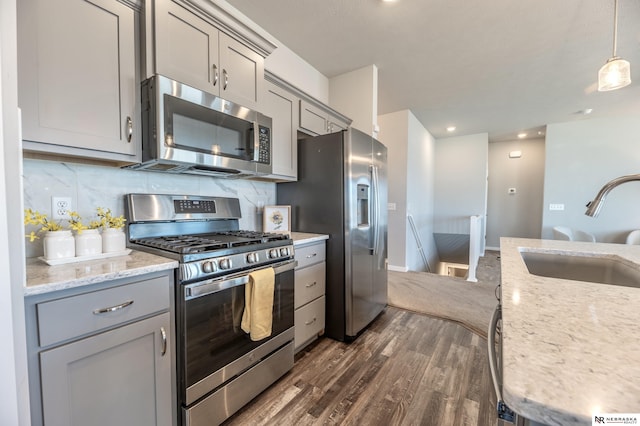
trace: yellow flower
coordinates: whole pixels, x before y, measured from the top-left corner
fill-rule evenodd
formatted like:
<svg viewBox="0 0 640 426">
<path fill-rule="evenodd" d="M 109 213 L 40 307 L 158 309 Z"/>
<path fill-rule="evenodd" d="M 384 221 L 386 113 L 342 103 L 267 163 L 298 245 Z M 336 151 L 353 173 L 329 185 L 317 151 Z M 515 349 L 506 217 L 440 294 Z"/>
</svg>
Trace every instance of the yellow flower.
<svg viewBox="0 0 640 426">
<path fill-rule="evenodd" d="M 38 231 L 31 231 L 25 236 L 32 242 L 40 237 L 38 237 L 37 233 L 40 232 L 58 231 L 63 229 L 62 225 L 58 222 L 49 221 L 46 215 L 38 212 L 29 208 L 24 210 L 25 215 L 24 218 L 24 222 L 25 226 L 37 226 L 39 227 Z"/>
<path fill-rule="evenodd" d="M 110 228 L 119 229 L 123 228 L 125 224 L 126 220 L 122 215 L 116 217 L 112 215 L 111 209 L 106 209 L 101 207 L 97 207 L 96 211 L 101 224 L 100 226 L 104 229 Z"/>
</svg>

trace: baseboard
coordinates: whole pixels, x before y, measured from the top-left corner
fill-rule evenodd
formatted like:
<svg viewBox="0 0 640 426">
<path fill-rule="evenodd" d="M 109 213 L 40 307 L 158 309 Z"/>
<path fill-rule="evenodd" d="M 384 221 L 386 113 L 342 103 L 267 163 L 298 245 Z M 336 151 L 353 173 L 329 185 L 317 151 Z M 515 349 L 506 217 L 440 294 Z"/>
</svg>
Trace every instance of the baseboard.
<svg viewBox="0 0 640 426">
<path fill-rule="evenodd" d="M 404 272 L 408 272 L 409 270 L 406 266 L 404 267 L 396 266 L 392 265 L 388 265 L 387 269 L 390 271 Z"/>
<path fill-rule="evenodd" d="M 492 247 L 486 246 L 485 249 L 491 251 L 500 251 L 500 248 L 498 247 Z"/>
</svg>

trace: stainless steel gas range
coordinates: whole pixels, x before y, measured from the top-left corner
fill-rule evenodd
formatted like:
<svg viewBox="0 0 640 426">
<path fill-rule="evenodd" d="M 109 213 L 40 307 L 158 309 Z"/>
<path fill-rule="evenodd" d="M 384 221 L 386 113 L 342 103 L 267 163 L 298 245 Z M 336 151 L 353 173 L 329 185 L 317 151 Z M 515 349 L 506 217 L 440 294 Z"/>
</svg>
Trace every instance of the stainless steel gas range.
<svg viewBox="0 0 640 426">
<path fill-rule="evenodd" d="M 180 424 L 184 426 L 207 426 L 221 423 L 293 367 L 294 309 L 294 270 L 295 265 L 293 243 L 288 235 L 239 230 L 240 208 L 239 200 L 235 198 L 156 194 L 128 194 L 125 199 L 129 247 L 179 260 L 179 267 L 176 273 L 175 312 L 178 408 Z M 246 303 L 245 294 L 251 275 L 266 268 L 273 268 L 275 282 L 274 287 L 271 336 L 255 341 L 239 326 Z"/>
</svg>

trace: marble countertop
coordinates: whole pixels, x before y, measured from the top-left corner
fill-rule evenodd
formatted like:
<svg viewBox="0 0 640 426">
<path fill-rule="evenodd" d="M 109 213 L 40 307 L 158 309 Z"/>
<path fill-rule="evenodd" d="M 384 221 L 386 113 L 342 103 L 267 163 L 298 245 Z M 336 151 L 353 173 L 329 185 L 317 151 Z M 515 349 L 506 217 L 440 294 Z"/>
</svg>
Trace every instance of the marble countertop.
<svg viewBox="0 0 640 426">
<path fill-rule="evenodd" d="M 617 256 L 640 266 L 640 246 L 614 244 L 501 238 L 503 380 L 503 398 L 509 407 L 527 418 L 550 425 L 591 425 L 593 413 L 640 413 L 640 288 L 634 288 L 543 277 L 530 274 L 520 255 L 521 250 L 552 253 L 569 252 L 586 256 Z"/>
<path fill-rule="evenodd" d="M 304 244 L 325 240 L 329 238 L 329 236 L 324 234 L 305 233 L 299 232 L 291 232 L 290 235 L 294 242 L 294 246 Z"/>
<path fill-rule="evenodd" d="M 28 258 L 26 262 L 26 285 L 24 289 L 24 297 L 82 286 L 120 278 L 131 277 L 148 273 L 178 268 L 178 261 L 147 253 L 133 250 L 129 255 L 51 266 L 36 258 Z"/>
</svg>

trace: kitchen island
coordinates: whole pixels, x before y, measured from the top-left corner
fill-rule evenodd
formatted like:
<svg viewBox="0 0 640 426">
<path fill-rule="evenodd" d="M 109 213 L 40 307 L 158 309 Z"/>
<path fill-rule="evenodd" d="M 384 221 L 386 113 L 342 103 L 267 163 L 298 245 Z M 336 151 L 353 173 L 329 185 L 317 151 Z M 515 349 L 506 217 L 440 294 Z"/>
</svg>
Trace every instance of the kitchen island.
<svg viewBox="0 0 640 426">
<path fill-rule="evenodd" d="M 640 288 L 611 285 L 540 276 L 530 274 L 520 252 L 526 251 L 556 255 L 569 254 L 587 257 L 613 257 L 640 269 L 640 246 L 612 244 L 507 238 L 501 238 L 503 398 L 509 407 L 524 417 L 549 425 L 591 425 L 594 413 L 640 413 Z"/>
</svg>

